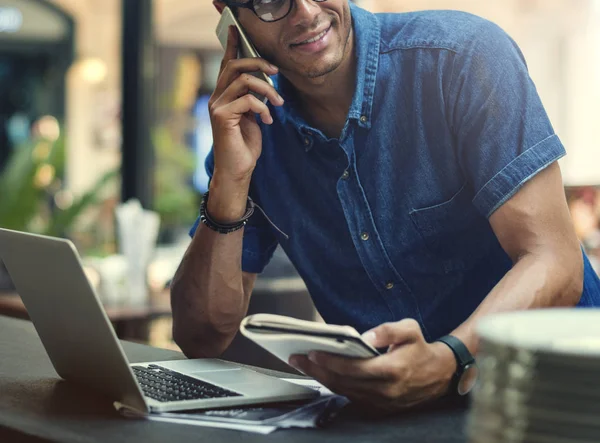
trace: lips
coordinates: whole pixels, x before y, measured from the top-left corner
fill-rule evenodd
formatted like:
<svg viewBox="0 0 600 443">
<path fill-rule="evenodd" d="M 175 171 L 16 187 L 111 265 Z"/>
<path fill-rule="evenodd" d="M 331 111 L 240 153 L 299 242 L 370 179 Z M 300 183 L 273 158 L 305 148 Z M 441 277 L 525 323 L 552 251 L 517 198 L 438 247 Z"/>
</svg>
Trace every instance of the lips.
<svg viewBox="0 0 600 443">
<path fill-rule="evenodd" d="M 298 46 L 313 43 L 318 41 L 322 39 L 327 33 L 331 28 L 330 24 L 329 27 L 318 33 L 303 37 L 303 39 L 296 43 L 291 44 L 291 46 Z"/>
</svg>

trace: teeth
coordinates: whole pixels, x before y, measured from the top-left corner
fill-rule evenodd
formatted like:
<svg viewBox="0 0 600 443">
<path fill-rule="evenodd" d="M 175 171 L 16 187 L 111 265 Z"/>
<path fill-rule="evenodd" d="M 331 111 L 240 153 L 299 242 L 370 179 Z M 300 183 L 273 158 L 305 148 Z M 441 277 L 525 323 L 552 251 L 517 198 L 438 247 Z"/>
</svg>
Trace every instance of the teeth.
<svg viewBox="0 0 600 443">
<path fill-rule="evenodd" d="M 301 43 L 302 44 L 306 44 L 315 42 L 323 38 L 327 31 L 328 30 L 326 30 L 321 33 L 313 38 L 312 38 Z"/>
</svg>

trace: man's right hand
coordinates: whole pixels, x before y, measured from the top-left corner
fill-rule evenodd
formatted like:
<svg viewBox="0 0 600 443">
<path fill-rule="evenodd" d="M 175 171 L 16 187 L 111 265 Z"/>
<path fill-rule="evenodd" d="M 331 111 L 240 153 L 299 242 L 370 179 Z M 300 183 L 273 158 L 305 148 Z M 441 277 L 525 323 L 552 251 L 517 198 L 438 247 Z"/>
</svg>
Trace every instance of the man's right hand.
<svg viewBox="0 0 600 443">
<path fill-rule="evenodd" d="M 218 356 L 229 346 L 239 327 L 240 322 L 247 313 L 248 305 L 256 275 L 241 271 L 243 236 L 241 230 L 227 235 L 222 235 L 200 225 L 176 273 L 171 286 L 171 301 L 173 309 L 173 336 L 187 356 L 193 358 Z M 256 119 L 257 113 L 265 124 L 271 124 L 272 120 L 268 106 L 247 92 L 253 91 L 267 97 L 275 105 L 282 105 L 283 101 L 269 84 L 246 73 L 261 70 L 270 76 L 278 71 L 263 59 L 250 59 L 236 60 L 238 41 L 237 31 L 230 29 L 227 47 L 216 88 L 209 101 L 209 108 L 214 141 L 213 149 L 215 166 L 211 182 L 207 210 L 213 220 L 223 223 L 231 223 L 240 219 L 245 213 L 251 177 L 262 149 L 262 134 Z"/>
<path fill-rule="evenodd" d="M 272 104 L 280 107 L 284 101 L 274 88 L 266 82 L 248 73 L 261 70 L 268 75 L 275 75 L 279 70 L 262 58 L 237 59 L 239 35 L 233 25 L 229 29 L 227 48 L 222 62 L 219 76 L 215 90 L 208 102 L 213 134 L 215 167 L 213 178 L 218 178 L 219 182 L 235 183 L 248 186 L 253 171 L 262 149 L 262 136 L 260 128 L 256 121 L 255 114 L 259 114 L 263 123 L 272 124 L 273 120 L 268 107 L 248 92 L 252 91 L 267 97 Z"/>
</svg>

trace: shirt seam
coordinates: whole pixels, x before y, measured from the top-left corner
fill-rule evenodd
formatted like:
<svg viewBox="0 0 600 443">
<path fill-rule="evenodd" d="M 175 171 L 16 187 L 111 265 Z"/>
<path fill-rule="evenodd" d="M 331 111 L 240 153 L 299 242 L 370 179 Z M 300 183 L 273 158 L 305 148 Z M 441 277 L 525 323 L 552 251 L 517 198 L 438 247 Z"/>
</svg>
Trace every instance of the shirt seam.
<svg viewBox="0 0 600 443">
<path fill-rule="evenodd" d="M 541 141 L 537 143 L 523 152 L 506 165 L 499 171 L 489 180 L 483 186 L 477 193 L 472 200 L 476 200 L 483 191 L 500 175 L 509 167 L 514 163 L 518 161 L 521 157 L 553 137 L 556 137 L 556 134 L 552 134 Z"/>
<path fill-rule="evenodd" d="M 353 167 L 357 180 L 359 192 L 359 198 L 362 199 L 366 207 L 366 214 L 370 224 L 374 230 L 376 246 L 383 259 L 386 263 L 388 268 L 391 269 L 400 284 L 406 289 L 408 296 L 412 298 L 414 302 L 414 306 L 416 310 L 415 314 L 418 316 L 417 320 L 421 326 L 425 337 L 431 340 L 431 336 L 428 330 L 416 296 L 402 274 L 398 270 L 391 260 L 387 251 L 381 239 L 366 193 L 361 183 L 356 166 L 356 156 L 353 162 Z M 373 284 L 376 288 L 385 302 L 385 294 L 376 282 L 378 280 L 376 277 L 374 282 L 372 278 Z M 395 311 L 391 307 L 386 301 L 389 310 L 394 318 L 396 317 Z M 372 274 L 369 270 L 363 263 L 363 267 L 370 276 Z M 359 256 L 358 248 L 356 249 Z"/>
<path fill-rule="evenodd" d="M 529 153 L 535 154 L 540 146 L 558 138 L 557 134 L 552 134 L 520 154 L 497 173 L 481 189 L 472 200 L 473 204 L 480 209 L 483 214 L 484 210 L 486 218 L 489 218 L 496 210 L 517 193 L 524 183 L 525 183 L 544 169 L 565 155 L 564 148 L 560 151 L 550 153 L 548 156 L 541 159 L 542 163 L 534 170 L 527 175 L 519 179 L 519 181 L 513 184 L 511 188 L 506 190 L 497 190 L 503 192 L 502 198 L 488 209 L 487 208 L 490 199 L 485 196 L 484 191 L 488 190 L 493 183 L 516 163 L 527 157 Z"/>
<path fill-rule="evenodd" d="M 488 218 L 499 208 L 517 193 L 524 183 L 528 181 L 540 172 L 548 167 L 552 163 L 562 156 L 559 154 L 555 159 L 549 162 L 542 165 L 537 169 L 533 172 L 524 178 L 509 192 L 495 205 L 489 210 L 486 216 Z"/>
<path fill-rule="evenodd" d="M 384 49 L 380 51 L 380 55 L 387 54 L 393 52 L 406 50 L 423 49 L 427 49 L 435 51 L 440 51 L 445 50 L 453 53 L 457 55 L 459 51 L 453 48 L 441 45 L 430 46 L 423 44 L 414 44 L 416 45 L 400 46 L 396 46 Z"/>
<path fill-rule="evenodd" d="M 445 102 L 444 107 L 446 120 L 449 127 L 450 132 L 456 137 L 455 131 L 454 112 L 456 105 L 452 106 L 451 98 L 452 99 L 455 81 L 455 75 L 457 63 L 458 53 L 456 52 L 453 57 L 452 62 L 452 67 L 450 75 L 450 79 L 446 93 L 447 96 L 444 97 Z"/>
<path fill-rule="evenodd" d="M 438 208 L 450 204 L 459 197 L 459 196 L 468 185 L 468 180 L 465 180 L 459 190 L 447 200 L 441 203 L 426 207 L 420 208 L 414 208 L 409 211 L 410 215 L 417 213 L 422 212 L 429 210 Z"/>
</svg>

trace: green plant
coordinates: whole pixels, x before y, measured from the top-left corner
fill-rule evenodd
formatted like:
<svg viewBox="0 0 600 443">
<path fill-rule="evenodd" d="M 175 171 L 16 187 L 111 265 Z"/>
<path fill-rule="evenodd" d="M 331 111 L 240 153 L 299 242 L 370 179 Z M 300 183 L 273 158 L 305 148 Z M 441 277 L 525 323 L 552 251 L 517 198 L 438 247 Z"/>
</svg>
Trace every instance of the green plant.
<svg viewBox="0 0 600 443">
<path fill-rule="evenodd" d="M 197 216 L 198 211 L 197 196 L 192 186 L 191 181 L 195 166 L 195 157 L 192 151 L 185 145 L 177 143 L 167 127 L 161 126 L 154 130 L 153 137 L 156 158 L 154 210 L 160 214 L 162 230 L 176 229 L 183 226 L 191 225 Z"/>
<path fill-rule="evenodd" d="M 0 176 L 0 226 L 9 229 L 28 231 L 57 236 L 64 235 L 83 211 L 91 205 L 99 202 L 102 190 L 118 176 L 118 171 L 111 171 L 103 175 L 90 190 L 71 202 L 59 206 L 55 204 L 57 194 L 62 191 L 62 180 L 65 170 L 65 142 L 63 136 L 54 141 L 41 138 L 34 139 L 15 149 Z"/>
</svg>

